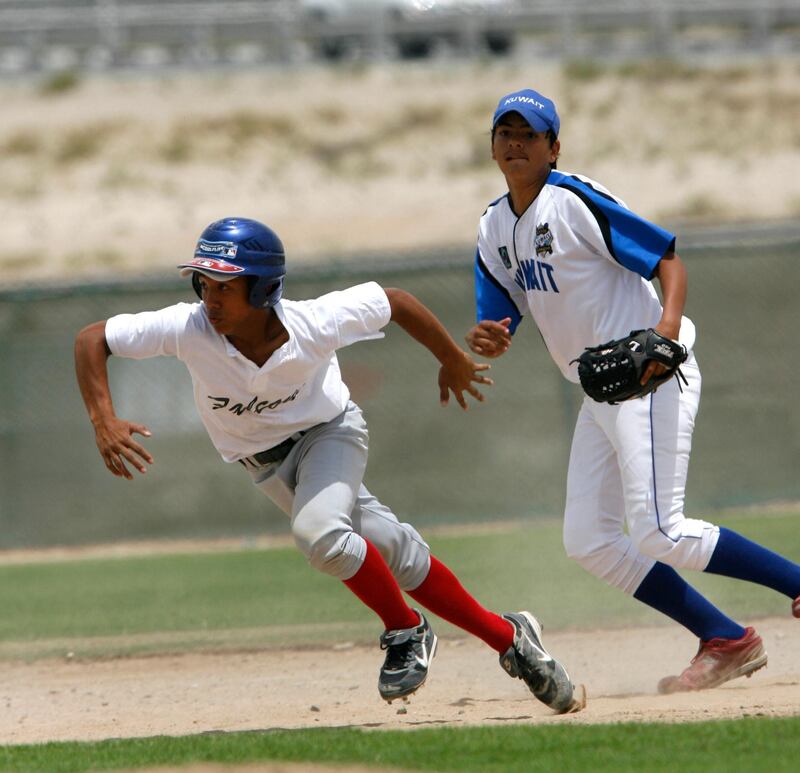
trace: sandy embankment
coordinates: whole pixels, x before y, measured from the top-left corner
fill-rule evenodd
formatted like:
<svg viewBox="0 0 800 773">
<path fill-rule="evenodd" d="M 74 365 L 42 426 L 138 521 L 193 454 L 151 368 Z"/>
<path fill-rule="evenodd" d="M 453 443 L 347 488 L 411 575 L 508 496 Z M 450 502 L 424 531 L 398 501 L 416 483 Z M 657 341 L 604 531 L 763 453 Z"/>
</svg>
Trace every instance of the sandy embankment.
<svg viewBox="0 0 800 773">
<path fill-rule="evenodd" d="M 185 254 L 204 225 L 217 217 L 238 213 L 268 221 L 282 235 L 292 260 L 318 260 L 332 255 L 472 244 L 478 217 L 488 202 L 503 192 L 503 183 L 489 156 L 489 118 L 500 94 L 531 85 L 556 99 L 562 115 L 562 169 L 593 176 L 643 214 L 664 223 L 700 218 L 735 221 L 797 217 L 800 212 L 800 62 L 790 61 L 678 71 L 644 65 L 634 77 L 614 71 L 596 78 L 572 76 L 557 66 L 534 63 L 446 63 L 333 71 L 314 68 L 291 74 L 276 71 L 234 75 L 187 75 L 114 80 L 90 78 L 66 93 L 44 95 L 35 83 L 0 83 L 4 115 L 0 133 L 0 198 L 5 219 L 0 257 L 4 282 L 169 270 Z"/>
</svg>

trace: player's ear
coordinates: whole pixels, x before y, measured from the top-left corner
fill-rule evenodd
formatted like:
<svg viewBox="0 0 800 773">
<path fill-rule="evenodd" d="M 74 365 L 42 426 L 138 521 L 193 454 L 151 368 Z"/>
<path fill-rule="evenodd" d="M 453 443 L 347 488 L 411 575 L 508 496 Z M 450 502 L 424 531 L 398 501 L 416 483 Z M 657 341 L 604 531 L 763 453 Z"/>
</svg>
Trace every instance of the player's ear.
<svg viewBox="0 0 800 773">
<path fill-rule="evenodd" d="M 555 163 L 560 155 L 560 142 L 557 138 L 551 146 L 551 154 L 550 163 Z"/>
</svg>

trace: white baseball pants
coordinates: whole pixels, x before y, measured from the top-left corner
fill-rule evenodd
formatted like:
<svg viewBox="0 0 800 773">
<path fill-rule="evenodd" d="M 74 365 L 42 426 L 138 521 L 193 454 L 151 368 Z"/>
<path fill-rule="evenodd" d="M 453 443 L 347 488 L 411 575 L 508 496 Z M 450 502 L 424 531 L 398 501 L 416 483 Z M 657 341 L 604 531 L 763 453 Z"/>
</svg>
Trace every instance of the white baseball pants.
<svg viewBox="0 0 800 773">
<path fill-rule="evenodd" d="M 342 580 L 349 580 L 362 565 L 366 554 L 366 538 L 379 550 L 402 590 L 413 590 L 424 581 L 430 569 L 430 553 L 427 544 L 411 525 L 399 522 L 394 513 L 375 498 L 362 483 L 368 457 L 368 432 L 360 408 L 351 401 L 345 411 L 330 422 L 313 428 L 298 441 L 283 461 L 255 467 L 248 465 L 248 470 L 256 486 L 289 516 L 295 543 L 313 567 Z"/>
<path fill-rule="evenodd" d="M 646 397 L 611 405 L 585 398 L 576 423 L 569 462 L 563 538 L 567 554 L 591 573 L 630 594 L 635 592 L 656 561 L 680 568 L 703 570 L 708 564 L 718 539 L 718 527 L 704 521 L 686 518 L 684 514 L 685 491 L 693 432 L 700 399 L 701 377 L 694 355 L 681 368 L 688 381 L 681 392 L 676 378 L 671 380 Z"/>
</svg>

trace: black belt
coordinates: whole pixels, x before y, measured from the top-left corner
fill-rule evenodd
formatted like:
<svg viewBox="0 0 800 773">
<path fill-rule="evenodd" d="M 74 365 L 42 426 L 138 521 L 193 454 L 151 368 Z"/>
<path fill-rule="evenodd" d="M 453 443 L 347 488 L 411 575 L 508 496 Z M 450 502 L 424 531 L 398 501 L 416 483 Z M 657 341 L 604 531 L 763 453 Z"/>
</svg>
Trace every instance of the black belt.
<svg viewBox="0 0 800 773">
<path fill-rule="evenodd" d="M 279 444 L 266 450 L 253 454 L 250 458 L 263 465 L 281 461 L 286 458 L 296 443 L 307 431 L 301 431 L 296 433 Z"/>
</svg>

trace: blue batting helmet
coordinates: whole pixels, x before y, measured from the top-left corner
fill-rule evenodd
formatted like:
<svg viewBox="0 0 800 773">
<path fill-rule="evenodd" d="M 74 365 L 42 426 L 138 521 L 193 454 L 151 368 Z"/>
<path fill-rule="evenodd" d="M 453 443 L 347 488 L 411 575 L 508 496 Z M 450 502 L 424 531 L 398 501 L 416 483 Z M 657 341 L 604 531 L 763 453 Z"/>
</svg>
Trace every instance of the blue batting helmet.
<svg viewBox="0 0 800 773">
<path fill-rule="evenodd" d="M 225 281 L 238 276 L 248 277 L 250 288 L 249 301 L 252 306 L 259 308 L 274 306 L 282 296 L 285 273 L 285 254 L 283 244 L 275 232 L 258 221 L 246 218 L 228 217 L 210 224 L 202 233 L 197 243 L 193 260 L 178 265 L 182 276 L 192 275 L 192 285 L 200 298 L 199 273 L 219 281 Z"/>
</svg>

